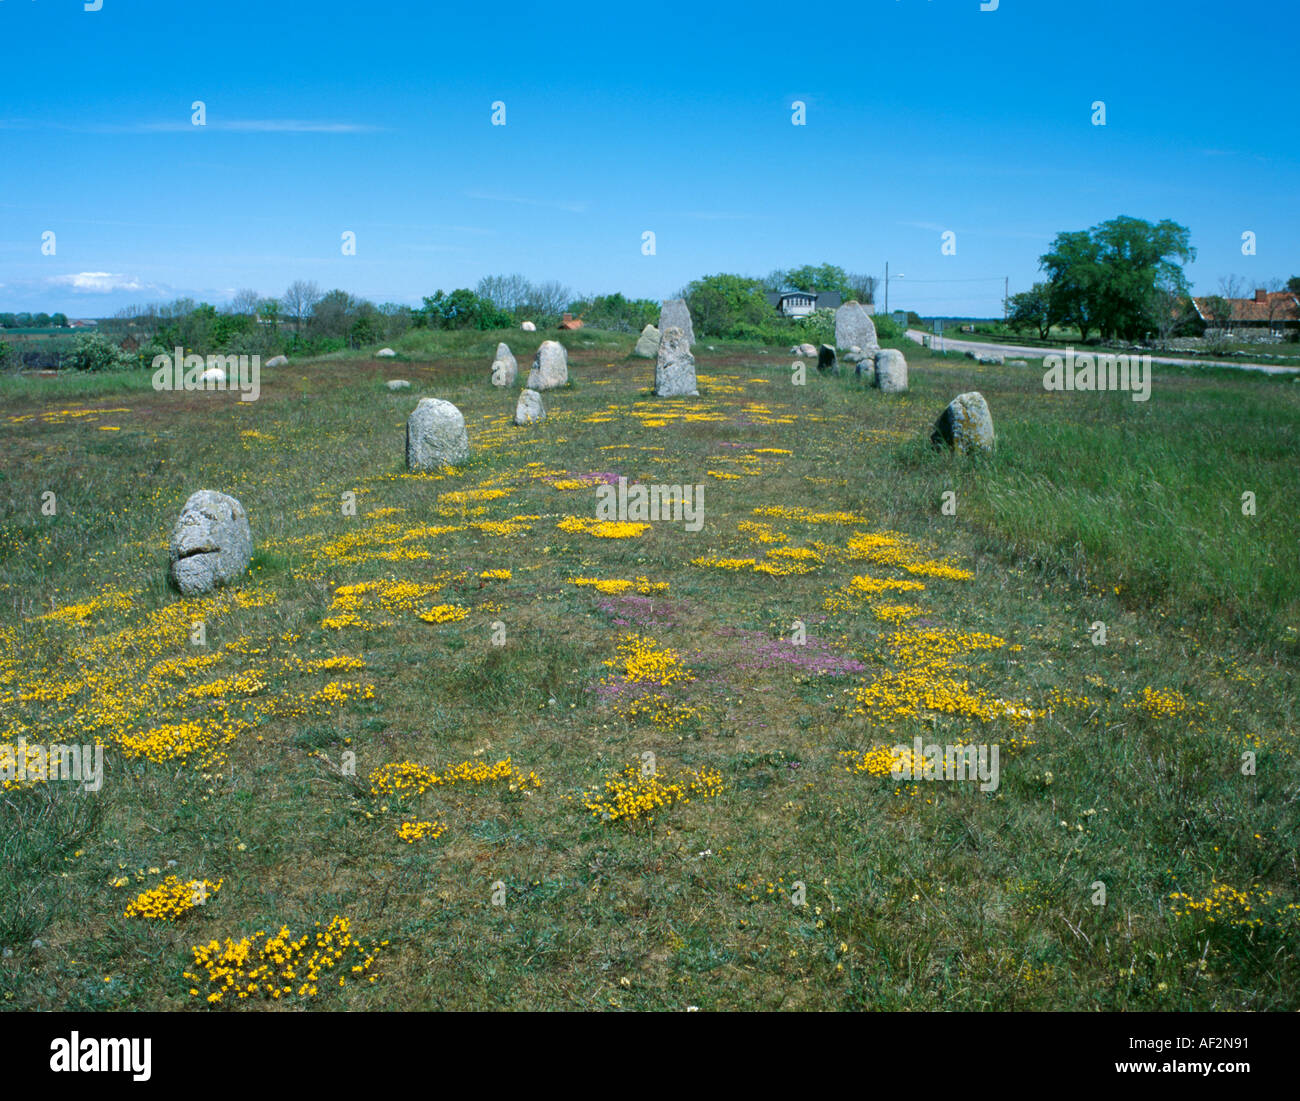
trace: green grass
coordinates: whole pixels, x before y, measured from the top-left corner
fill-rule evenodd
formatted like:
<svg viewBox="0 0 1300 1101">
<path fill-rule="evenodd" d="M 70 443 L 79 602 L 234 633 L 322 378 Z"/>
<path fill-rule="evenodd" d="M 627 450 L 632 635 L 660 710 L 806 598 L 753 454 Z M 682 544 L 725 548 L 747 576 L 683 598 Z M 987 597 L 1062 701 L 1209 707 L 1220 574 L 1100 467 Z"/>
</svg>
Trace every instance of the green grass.
<svg viewBox="0 0 1300 1101">
<path fill-rule="evenodd" d="M 1300 386 L 1244 373 L 1157 369 L 1152 396 L 1044 393 L 1039 368 L 988 368 L 907 345 L 912 391 L 886 397 L 846 377 L 792 386 L 786 349 L 700 344 L 701 399 L 654 403 L 651 362 L 626 358 L 634 338 L 586 331 L 566 335 L 573 386 L 545 396 L 550 419 L 528 430 L 508 425 L 516 394 L 491 387 L 488 363 L 503 338 L 525 371 L 544 333 L 407 333 L 393 362 L 353 352 L 265 373 L 258 403 L 218 394 L 155 394 L 138 374 L 101 379 L 0 379 L 0 742 L 105 739 L 106 780 L 94 796 L 59 782 L 0 792 L 0 1005 L 23 1009 L 203 1008 L 184 977 L 192 945 L 289 926 L 295 936 L 341 913 L 364 940 L 388 940 L 368 982 L 280 1003 L 325 1008 L 1300 1009 L 1294 909 L 1251 931 L 1170 913 L 1172 891 L 1204 897 L 1218 882 L 1299 903 L 1295 684 Z M 1040 711 L 1028 732 L 1002 715 L 981 723 L 940 710 L 887 718 L 852 713 L 852 694 L 901 667 L 875 606 L 915 602 L 923 629 L 998 635 L 1009 645 L 963 656 L 970 689 Z M 167 534 L 186 496 L 202 486 L 234 493 L 249 511 L 258 552 L 245 584 L 204 604 L 206 647 L 185 639 L 196 604 L 178 608 L 176 635 L 143 626 L 183 602 L 165 586 Z M 554 489 L 559 473 L 613 472 L 639 482 L 705 484 L 704 531 L 661 522 L 637 538 L 608 540 L 556 527 L 562 516 L 593 517 L 595 491 Z M 842 754 L 913 739 L 1002 744 L 998 790 L 847 773 Z M 577 798 L 648 752 L 668 778 L 681 769 L 717 769 L 725 790 L 630 824 L 593 819 Z M 679 712 L 666 725 L 623 714 L 596 691 L 623 635 L 637 629 L 678 652 L 695 677 L 661 690 Z M 856 575 L 911 580 L 902 568 L 847 557 L 853 533 L 885 530 L 974 573 L 969 581 L 922 576 L 924 586 L 830 612 L 823 602 Z M 423 601 L 468 607 L 466 619 L 433 625 L 400 608 L 378 630 L 324 627 L 339 585 L 382 579 L 432 584 L 444 587 Z M 404 475 L 403 420 L 425 394 L 454 400 L 467 417 L 472 460 L 443 478 Z M 506 758 L 543 781 L 537 792 L 457 785 L 401 801 L 370 793 L 369 772 L 404 759 L 435 767 Z M 116 739 L 172 719 L 176 707 L 198 723 L 247 718 L 223 762 L 162 764 L 121 753 Z M 987 395 L 999 437 L 995 455 L 974 461 L 931 451 L 927 431 L 946 401 L 968 388 Z M 812 572 L 779 576 L 692 566 L 692 558 L 765 556 L 737 527 L 756 521 L 823 558 Z M 123 918 L 126 902 L 167 873 L 224 882 L 218 893 L 174 923 Z M 788 663 L 757 667 L 798 618 L 817 649 L 865 668 L 819 675 Z M 332 678 L 370 683 L 374 697 L 279 714 L 271 702 L 314 692 Z M 566 583 L 573 576 L 667 581 L 669 590 L 637 602 Z M 178 704 L 185 687 L 260 669 L 263 687 Z M 324 544 L 348 536 L 367 548 L 423 547 L 431 557 L 351 560 Z M 753 513 L 766 506 L 860 513 L 861 521 L 814 524 Z M 159 660 L 220 654 L 218 661 L 157 692 Z M 445 821 L 443 836 L 407 845 L 394 831 L 404 819 Z M 460 528 L 399 543 L 378 541 L 382 524 Z M 366 668 L 332 675 L 294 664 L 332 655 L 360 656 Z M 64 623 L 39 615 L 117 591 L 125 595 Z M 1145 688 L 1186 703 L 1176 716 L 1140 704 Z M 521 516 L 528 530 L 497 536 L 469 525 Z M 460 502 L 442 493 L 500 487 L 508 496 Z M 661 410 L 707 411 L 708 418 L 655 424 Z M 1241 515 L 1245 489 L 1257 494 L 1257 515 Z M 1257 753 L 1255 776 L 1240 773 L 1244 750 Z M 410 378 L 412 391 L 387 392 L 389 377 Z M 356 777 L 339 774 L 345 753 L 356 753 Z M 807 906 L 787 900 L 799 880 Z"/>
</svg>

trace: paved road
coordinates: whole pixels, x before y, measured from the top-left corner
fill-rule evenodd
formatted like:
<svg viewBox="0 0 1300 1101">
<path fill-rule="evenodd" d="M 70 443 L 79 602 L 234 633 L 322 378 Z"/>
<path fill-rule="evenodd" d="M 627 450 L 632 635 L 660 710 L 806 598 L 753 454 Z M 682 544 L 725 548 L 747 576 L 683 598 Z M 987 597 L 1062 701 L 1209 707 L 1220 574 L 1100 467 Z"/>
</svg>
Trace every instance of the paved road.
<svg viewBox="0 0 1300 1101">
<path fill-rule="evenodd" d="M 978 354 L 997 354 L 1037 358 L 1052 354 L 1063 355 L 1067 349 L 1035 347 L 954 339 L 944 335 L 942 341 L 944 350 L 962 353 L 969 351 Z M 1211 366 L 1261 371 L 1268 374 L 1300 374 L 1300 367 L 1277 364 L 1257 364 L 1228 361 L 1210 361 L 1202 359 L 1167 357 L 1152 354 L 1150 361 L 1154 364 L 1199 367 Z M 906 335 L 918 344 L 923 343 L 922 337 L 930 335 L 918 330 L 908 329 Z"/>
</svg>

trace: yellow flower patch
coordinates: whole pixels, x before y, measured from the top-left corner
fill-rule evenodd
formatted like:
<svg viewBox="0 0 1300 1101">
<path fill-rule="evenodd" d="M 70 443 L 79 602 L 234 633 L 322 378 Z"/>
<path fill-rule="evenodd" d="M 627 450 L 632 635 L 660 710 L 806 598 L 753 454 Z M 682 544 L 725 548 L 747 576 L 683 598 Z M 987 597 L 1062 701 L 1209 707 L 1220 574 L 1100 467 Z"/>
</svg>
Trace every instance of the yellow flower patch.
<svg viewBox="0 0 1300 1101">
<path fill-rule="evenodd" d="M 195 907 L 203 904 L 221 888 L 223 880 L 212 882 L 205 880 L 182 881 L 176 875 L 169 875 L 155 887 L 140 894 L 127 907 L 123 916 L 169 921 L 174 921 Z"/>
<path fill-rule="evenodd" d="M 478 785 L 506 781 L 511 791 L 541 788 L 541 782 L 533 770 L 525 773 L 514 767 L 511 758 L 507 757 L 492 764 L 468 761 L 445 767 L 440 773 L 410 760 L 383 765 L 369 775 L 372 794 L 403 797 L 421 794 L 436 786 L 451 786 L 457 784 Z"/>
<path fill-rule="evenodd" d="M 606 821 L 628 821 L 653 817 L 654 813 L 678 803 L 688 804 L 692 798 L 714 798 L 724 790 L 721 774 L 716 769 L 683 770 L 673 782 L 664 782 L 653 769 L 648 773 L 636 764 L 605 780 L 603 791 L 583 793 L 582 804 L 595 818 Z"/>
<path fill-rule="evenodd" d="M 195 971 L 184 971 L 184 977 L 199 985 L 190 988 L 190 996 L 202 997 L 210 1004 L 253 998 L 277 1000 L 295 994 L 305 999 L 319 995 L 322 978 L 331 986 L 344 986 L 347 980 L 375 982 L 370 970 L 387 941 L 366 945 L 351 936 L 349 920 L 336 915 L 325 929 L 317 922 L 315 932 L 293 939 L 287 925 L 269 940 L 263 930 L 235 942 L 228 937 L 223 944 L 215 940 L 192 948 Z"/>
<path fill-rule="evenodd" d="M 566 515 L 556 526 L 561 530 L 572 533 L 586 533 L 600 538 L 621 539 L 637 537 L 649 529 L 650 525 L 646 523 L 634 522 L 603 521 Z"/>
<path fill-rule="evenodd" d="M 406 842 L 411 843 L 428 838 L 435 839 L 443 834 L 447 828 L 445 823 L 428 821 L 409 821 L 401 824 L 396 830 L 397 835 Z"/>
<path fill-rule="evenodd" d="M 663 686 L 693 678 L 677 651 L 661 645 L 652 637 L 633 634 L 623 635 L 618 644 L 618 658 L 606 661 L 605 665 L 618 671 L 625 682 Z"/>
<path fill-rule="evenodd" d="M 567 579 L 567 583 L 581 587 L 591 587 L 605 595 L 617 595 L 633 590 L 639 594 L 644 595 L 669 591 L 669 582 L 650 582 L 646 577 L 639 577 L 634 580 L 618 579 L 601 579 L 585 577 L 572 577 Z"/>
<path fill-rule="evenodd" d="M 466 618 L 469 614 L 470 609 L 462 606 L 447 604 L 442 604 L 435 606 L 420 614 L 419 618 L 426 622 L 437 624 L 457 622 Z"/>
</svg>

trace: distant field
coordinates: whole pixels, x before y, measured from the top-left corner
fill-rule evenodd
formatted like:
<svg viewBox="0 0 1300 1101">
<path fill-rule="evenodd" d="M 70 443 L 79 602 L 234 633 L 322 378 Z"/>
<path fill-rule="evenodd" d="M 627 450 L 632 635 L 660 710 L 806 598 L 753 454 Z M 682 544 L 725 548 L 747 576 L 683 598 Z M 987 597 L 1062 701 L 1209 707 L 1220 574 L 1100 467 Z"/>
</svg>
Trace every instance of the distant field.
<svg viewBox="0 0 1300 1101">
<path fill-rule="evenodd" d="M 700 342 L 700 398 L 655 400 L 652 362 L 627 358 L 634 338 L 585 330 L 569 335 L 571 387 L 545 395 L 549 420 L 528 429 L 510 424 L 516 393 L 491 387 L 488 366 L 498 339 L 509 342 L 524 374 L 543 333 L 407 333 L 393 361 L 348 352 L 263 373 L 263 398 L 152 392 L 148 374 L 0 378 L 0 744 L 102 741 L 107 775 L 99 793 L 79 796 L 67 782 L 10 785 L 0 800 L 0 1006 L 26 1009 L 329 1008 L 948 1009 L 1300 1009 L 1300 897 L 1296 677 L 1300 656 L 1300 384 L 1227 370 L 1157 370 L 1150 402 L 1120 394 L 1044 393 L 1039 368 L 985 367 L 904 344 L 912 391 L 887 397 L 846 376 L 793 386 L 786 349 Z M 202 487 L 235 494 L 250 513 L 257 554 L 242 586 L 185 602 L 165 586 L 168 533 L 187 495 Z M 704 485 L 704 526 L 591 531 L 597 483 L 622 476 L 632 483 Z M 924 741 L 999 745 L 1000 786 L 891 779 L 879 748 Z M 405 472 L 403 423 L 421 395 L 455 401 L 470 427 L 470 462 L 441 476 Z M 238 958 L 286 929 L 290 941 L 338 916 L 364 948 L 269 981 Z M 994 456 L 971 460 L 932 451 L 927 433 L 948 400 L 970 388 L 987 396 L 999 439 Z M 123 914 L 170 874 L 183 882 L 172 920 Z M 206 881 L 201 905 L 189 906 L 188 882 Z"/>
</svg>

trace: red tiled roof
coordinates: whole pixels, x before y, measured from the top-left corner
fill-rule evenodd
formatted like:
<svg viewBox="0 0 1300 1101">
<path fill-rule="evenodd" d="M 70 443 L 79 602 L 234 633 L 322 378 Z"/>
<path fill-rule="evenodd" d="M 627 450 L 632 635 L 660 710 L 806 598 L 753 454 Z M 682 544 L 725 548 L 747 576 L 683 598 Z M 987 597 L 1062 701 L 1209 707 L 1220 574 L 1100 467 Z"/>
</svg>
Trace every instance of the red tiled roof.
<svg viewBox="0 0 1300 1101">
<path fill-rule="evenodd" d="M 1291 291 L 1264 293 L 1262 301 L 1257 298 L 1237 298 L 1225 299 L 1230 308 L 1230 314 L 1226 320 L 1244 322 L 1250 321 L 1265 322 L 1300 321 L 1300 301 Z M 1192 299 L 1200 318 L 1206 321 L 1223 320 L 1214 316 L 1209 296 Z"/>
</svg>

